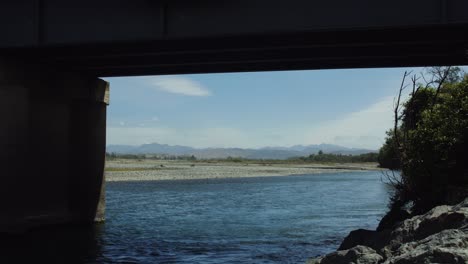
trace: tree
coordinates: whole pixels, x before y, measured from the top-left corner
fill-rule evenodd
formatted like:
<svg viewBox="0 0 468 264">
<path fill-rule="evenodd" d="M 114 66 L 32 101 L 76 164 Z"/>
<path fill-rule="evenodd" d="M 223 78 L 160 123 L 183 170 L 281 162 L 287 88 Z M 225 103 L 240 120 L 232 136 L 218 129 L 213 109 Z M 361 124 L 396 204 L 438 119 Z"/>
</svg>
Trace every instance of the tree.
<svg viewBox="0 0 468 264">
<path fill-rule="evenodd" d="M 399 152 L 395 142 L 394 141 L 393 132 L 394 134 L 393 130 L 391 130 L 387 132 L 387 137 L 384 145 L 380 148 L 377 159 L 378 163 L 381 168 L 387 168 L 393 170 L 397 170 L 401 169 L 401 165 L 400 161 Z"/>
<path fill-rule="evenodd" d="M 392 169 L 399 169 L 401 173 L 401 179 L 392 178 L 396 191 L 392 201 L 391 208 L 400 208 L 409 204 L 415 213 L 422 213 L 439 204 L 455 203 L 468 196 L 468 171 L 467 167 L 468 147 L 468 75 L 464 74 L 459 67 L 438 67 L 427 70 L 433 76 L 424 84 L 417 84 L 416 75 L 411 78 L 412 89 L 410 98 L 400 105 L 398 100 L 395 109 L 395 121 L 394 128 L 387 133 L 388 136 L 384 145 L 380 150 L 379 157 L 380 166 Z M 405 87 L 403 80 L 398 97 L 399 99 Z M 401 105 L 403 109 L 399 110 Z M 405 73 L 405 77 L 409 76 Z"/>
</svg>

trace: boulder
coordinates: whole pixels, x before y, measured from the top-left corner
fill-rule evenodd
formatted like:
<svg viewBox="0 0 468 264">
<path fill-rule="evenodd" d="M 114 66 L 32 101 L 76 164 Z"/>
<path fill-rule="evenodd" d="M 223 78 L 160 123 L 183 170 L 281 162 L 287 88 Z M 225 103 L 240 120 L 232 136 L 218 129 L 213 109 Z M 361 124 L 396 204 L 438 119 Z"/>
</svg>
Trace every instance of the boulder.
<svg viewBox="0 0 468 264">
<path fill-rule="evenodd" d="M 381 220 L 376 230 L 379 231 L 383 231 L 389 229 L 393 229 L 394 226 L 399 223 L 405 220 L 406 219 L 410 218 L 411 214 L 408 210 L 397 208 L 399 209 L 393 209 L 388 212 Z"/>
<path fill-rule="evenodd" d="M 468 230 L 449 229 L 440 232 L 418 241 L 410 242 L 402 244 L 395 250 L 391 251 L 391 256 L 388 257 L 384 264 L 411 264 L 440 263 L 452 263 L 457 264 L 468 263 Z"/>
<path fill-rule="evenodd" d="M 352 248 L 356 246 L 361 245 L 369 247 L 375 250 L 378 250 L 384 247 L 388 244 L 390 231 L 386 230 L 380 232 L 371 230 L 359 229 L 357 230 L 351 231 L 349 235 L 345 238 L 338 249 L 339 250 L 344 250 Z"/>
<path fill-rule="evenodd" d="M 446 205 L 438 206 L 424 214 L 407 219 L 394 225 L 392 229 L 385 229 L 381 231 L 374 231 L 361 229 L 353 231 L 345 238 L 338 251 L 334 252 L 322 257 L 309 260 L 309 264 L 347 263 L 351 264 L 364 263 L 402 264 L 419 263 L 468 263 L 468 198 L 459 204 L 451 206 Z"/>
<path fill-rule="evenodd" d="M 467 199 L 460 204 L 453 206 L 446 206 L 448 205 L 437 206 L 425 214 L 413 217 L 402 222 L 390 233 L 389 244 L 397 247 L 399 244 L 411 241 L 420 240 L 447 229 L 455 229 L 460 228 L 468 224 L 468 199 Z"/>
<path fill-rule="evenodd" d="M 309 260 L 305 263 L 310 264 L 375 264 L 379 263 L 383 261 L 383 257 L 379 255 L 376 251 L 371 248 L 364 246 L 357 246 L 350 249 L 338 251 L 334 252 L 323 257 L 318 258 Z"/>
</svg>

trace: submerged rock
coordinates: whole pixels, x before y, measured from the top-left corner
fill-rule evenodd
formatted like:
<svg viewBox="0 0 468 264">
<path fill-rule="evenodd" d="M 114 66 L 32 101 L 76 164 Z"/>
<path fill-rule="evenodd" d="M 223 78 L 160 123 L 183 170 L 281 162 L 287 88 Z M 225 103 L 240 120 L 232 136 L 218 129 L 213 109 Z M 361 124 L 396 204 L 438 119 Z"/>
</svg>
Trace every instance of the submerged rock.
<svg viewBox="0 0 468 264">
<path fill-rule="evenodd" d="M 353 231 L 345 238 L 338 251 L 319 258 L 309 260 L 307 263 L 318 263 L 322 264 L 331 263 L 382 263 L 386 264 L 433 263 L 468 263 L 468 198 L 455 206 L 439 206 L 422 215 L 418 215 L 394 225 L 393 229 L 388 229 L 377 231 L 360 229 Z"/>
</svg>

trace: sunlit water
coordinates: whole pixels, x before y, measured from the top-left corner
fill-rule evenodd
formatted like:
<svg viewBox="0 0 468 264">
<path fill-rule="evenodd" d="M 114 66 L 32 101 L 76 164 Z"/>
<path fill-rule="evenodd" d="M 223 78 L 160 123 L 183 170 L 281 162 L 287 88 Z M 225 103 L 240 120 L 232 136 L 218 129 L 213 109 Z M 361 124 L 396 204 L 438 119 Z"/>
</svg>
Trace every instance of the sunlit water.
<svg viewBox="0 0 468 264">
<path fill-rule="evenodd" d="M 86 256 L 87 262 L 104 263 L 303 263 L 307 258 L 335 250 L 349 231 L 359 228 L 374 229 L 385 212 L 388 199 L 388 188 L 381 180 L 381 172 L 355 172 L 312 175 L 227 179 L 172 181 L 134 182 L 107 182 L 107 200 L 106 223 L 101 225 L 95 238 L 96 249 Z"/>
</svg>

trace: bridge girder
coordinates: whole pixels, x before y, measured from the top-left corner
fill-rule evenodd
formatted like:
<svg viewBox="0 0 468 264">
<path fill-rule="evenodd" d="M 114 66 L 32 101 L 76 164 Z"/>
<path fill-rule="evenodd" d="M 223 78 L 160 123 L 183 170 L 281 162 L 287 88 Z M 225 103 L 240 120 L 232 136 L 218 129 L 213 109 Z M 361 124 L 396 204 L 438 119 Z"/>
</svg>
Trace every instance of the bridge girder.
<svg viewBox="0 0 468 264">
<path fill-rule="evenodd" d="M 0 32 L 5 37 L 0 40 L 0 56 L 9 56 L 26 62 L 43 63 L 96 76 L 112 76 L 270 70 L 381 67 L 444 65 L 467 64 L 468 30 L 468 2 L 461 0 L 419 0 L 409 1 L 399 0 L 389 1 L 355 0 L 308 1 L 304 0 L 276 1 L 258 0 L 228 2 L 211 0 L 201 1 L 96 1 L 86 0 L 73 3 L 55 0 L 18 1 L 3 1 L 0 5 Z"/>
</svg>

